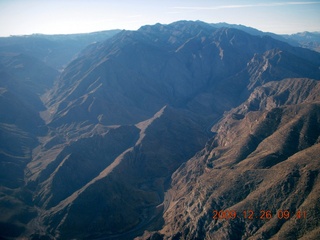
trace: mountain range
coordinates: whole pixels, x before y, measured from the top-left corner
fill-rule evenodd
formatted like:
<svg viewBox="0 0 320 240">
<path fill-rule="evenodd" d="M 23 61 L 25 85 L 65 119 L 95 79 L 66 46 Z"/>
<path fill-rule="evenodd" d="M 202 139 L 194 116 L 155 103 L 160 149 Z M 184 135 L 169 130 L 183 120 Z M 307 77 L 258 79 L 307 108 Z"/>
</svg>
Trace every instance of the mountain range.
<svg viewBox="0 0 320 240">
<path fill-rule="evenodd" d="M 243 239 L 317 239 L 320 235 L 319 216 L 320 96 L 320 56 L 314 44 L 305 44 L 311 33 L 283 36 L 262 32 L 239 25 L 211 24 L 198 21 L 181 21 L 166 25 L 160 24 L 143 26 L 136 31 L 118 30 L 89 34 L 48 36 L 40 35 L 0 38 L 0 229 L 1 237 L 5 239 Z"/>
</svg>

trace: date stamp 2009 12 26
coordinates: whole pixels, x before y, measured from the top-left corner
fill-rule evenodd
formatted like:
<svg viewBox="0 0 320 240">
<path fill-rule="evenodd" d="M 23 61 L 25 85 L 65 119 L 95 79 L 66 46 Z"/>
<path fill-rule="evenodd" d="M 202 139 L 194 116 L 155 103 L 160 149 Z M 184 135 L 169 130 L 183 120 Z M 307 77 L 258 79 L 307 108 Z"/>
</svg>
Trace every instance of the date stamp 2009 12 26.
<svg viewBox="0 0 320 240">
<path fill-rule="evenodd" d="M 294 218 L 299 219 L 306 219 L 307 215 L 306 211 L 298 210 L 295 212 L 291 212 L 288 210 L 278 210 L 274 213 L 270 210 L 261 210 L 257 212 L 256 212 L 252 210 L 245 210 L 241 212 L 240 213 L 234 210 L 213 210 L 213 217 L 211 217 L 215 220 L 224 219 L 228 219 L 233 220 L 237 218 L 241 218 L 251 220 L 257 219 L 264 220 L 269 220 L 273 218 L 273 217 L 277 217 L 279 219 L 283 219 L 287 220 L 294 217 Z"/>
</svg>

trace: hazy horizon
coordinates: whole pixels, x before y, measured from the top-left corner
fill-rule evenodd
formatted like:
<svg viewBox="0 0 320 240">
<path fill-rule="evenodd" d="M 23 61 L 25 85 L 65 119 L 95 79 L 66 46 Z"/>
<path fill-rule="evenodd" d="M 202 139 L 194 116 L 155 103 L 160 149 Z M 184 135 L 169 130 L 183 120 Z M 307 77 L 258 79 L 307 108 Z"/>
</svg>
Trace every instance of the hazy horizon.
<svg viewBox="0 0 320 240">
<path fill-rule="evenodd" d="M 254 0 L 240 1 L 231 0 L 223 1 L 216 1 L 200 0 L 196 2 L 192 1 L 163 1 L 159 3 L 141 0 L 133 2 L 128 0 L 113 2 L 98 0 L 75 0 L 63 1 L 59 0 L 55 1 L 50 0 L 46 1 L 32 0 L 27 1 L 19 0 L 0 0 L 0 37 L 21 35 L 42 34 L 67 34 L 86 33 L 116 29 L 136 30 L 142 26 L 147 25 L 152 25 L 158 23 L 167 24 L 181 20 L 198 20 L 210 23 L 219 23 L 223 22 L 231 24 L 239 24 L 254 28 L 266 32 L 271 32 L 279 34 L 289 34 L 307 31 L 312 32 L 320 31 L 320 1 L 252 1 Z"/>
</svg>

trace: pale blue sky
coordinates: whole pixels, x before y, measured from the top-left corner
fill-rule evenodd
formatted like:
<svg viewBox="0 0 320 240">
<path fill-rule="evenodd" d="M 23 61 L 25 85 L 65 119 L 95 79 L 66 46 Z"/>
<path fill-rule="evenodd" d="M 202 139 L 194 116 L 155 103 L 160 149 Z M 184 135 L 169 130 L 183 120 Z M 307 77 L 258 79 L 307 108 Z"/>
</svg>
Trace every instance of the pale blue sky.
<svg viewBox="0 0 320 240">
<path fill-rule="evenodd" d="M 305 31 L 320 31 L 320 0 L 316 1 L 298 1 L 264 0 L 260 1 L 248 0 L 241 1 L 229 0 L 216 1 L 212 0 L 164 0 L 160 1 L 146 0 L 111 0 L 0 0 L 0 36 L 19 35 L 36 33 L 53 34 L 80 33 L 114 29 L 123 29 L 134 30 L 144 25 L 149 24 L 161 23 L 166 24 L 180 20 L 199 20 L 211 23 L 225 22 L 233 24 L 241 24 L 262 30 L 281 34 L 288 33 L 293 33 Z"/>
</svg>

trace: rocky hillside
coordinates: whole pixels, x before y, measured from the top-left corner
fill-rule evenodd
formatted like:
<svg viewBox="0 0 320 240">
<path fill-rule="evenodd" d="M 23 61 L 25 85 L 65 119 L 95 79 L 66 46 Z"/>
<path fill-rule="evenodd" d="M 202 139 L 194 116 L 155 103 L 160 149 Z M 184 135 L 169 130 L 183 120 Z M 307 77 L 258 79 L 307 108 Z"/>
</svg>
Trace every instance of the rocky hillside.
<svg viewBox="0 0 320 240">
<path fill-rule="evenodd" d="M 319 199 L 319 167 L 320 139 L 319 82 L 308 79 L 288 79 L 278 82 L 271 82 L 255 90 L 246 102 L 227 113 L 223 119 L 212 128 L 216 134 L 198 154 L 183 165 L 173 174 L 171 188 L 167 193 L 171 199 L 168 209 L 164 214 L 165 223 L 161 231 L 153 235 L 163 239 L 316 239 L 320 233 L 320 228 L 318 218 L 320 204 Z M 215 211 L 221 211 L 220 215 Z"/>
</svg>

